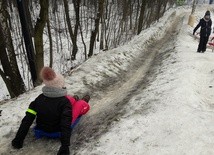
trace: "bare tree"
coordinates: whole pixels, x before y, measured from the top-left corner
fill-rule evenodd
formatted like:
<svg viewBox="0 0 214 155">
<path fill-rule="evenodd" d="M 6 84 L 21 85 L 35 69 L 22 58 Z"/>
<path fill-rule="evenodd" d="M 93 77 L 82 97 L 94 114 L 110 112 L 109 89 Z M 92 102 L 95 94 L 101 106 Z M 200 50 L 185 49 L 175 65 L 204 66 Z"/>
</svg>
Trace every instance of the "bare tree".
<svg viewBox="0 0 214 155">
<path fill-rule="evenodd" d="M 93 54 L 94 45 L 98 31 L 99 27 L 99 23 L 103 13 L 104 1 L 105 0 L 99 0 L 98 3 L 98 9 L 97 14 L 95 20 L 94 30 L 92 30 L 91 34 L 90 43 L 89 52 L 88 56 L 91 57 Z"/>
<path fill-rule="evenodd" d="M 16 58 L 16 56 L 12 39 L 11 34 L 8 23 L 9 17 L 10 19 L 9 14 L 7 8 L 7 4 L 5 0 L 0 0 L 0 59 L 3 70 L 0 71 L 0 74 L 5 82 L 11 97 L 15 97 L 25 92 L 25 88 L 23 80 L 20 74 Z"/>
<path fill-rule="evenodd" d="M 39 18 L 37 20 L 35 27 L 35 34 L 34 39 L 36 55 L 36 67 L 37 77 L 39 77 L 39 73 L 42 68 L 44 65 L 44 53 L 43 40 L 43 36 L 44 28 L 48 19 L 48 14 L 49 0 L 40 0 L 40 11 Z M 40 83 L 39 81 L 36 82 Z"/>
<path fill-rule="evenodd" d="M 144 17 L 145 12 L 147 3 L 148 3 L 148 0 L 142 0 L 142 2 L 141 6 L 139 19 L 138 26 L 138 30 L 137 34 L 139 34 L 141 31 L 143 27 Z"/>
<path fill-rule="evenodd" d="M 50 21 L 48 18 L 47 23 L 48 34 L 49 40 L 49 42 L 50 46 L 49 44 L 50 50 L 50 58 L 49 56 L 50 60 L 49 67 L 51 67 L 52 69 L 53 63 L 53 43 L 51 31 L 50 25 Z"/>
<path fill-rule="evenodd" d="M 80 0 L 73 0 L 74 7 L 76 15 L 76 22 L 75 26 L 74 31 L 73 31 L 70 19 L 69 11 L 69 7 L 68 2 L 67 0 L 63 0 L 64 4 L 65 11 L 67 24 L 68 26 L 69 33 L 73 44 L 72 57 L 71 55 L 72 60 L 76 59 L 76 55 L 78 50 L 77 41 L 77 35 L 79 23 L 79 8 Z"/>
<path fill-rule="evenodd" d="M 77 39 L 78 33 L 78 29 L 80 25 L 80 14 L 79 16 L 80 10 L 80 6 L 81 0 L 73 0 L 73 2 L 75 13 L 76 20 L 74 30 L 74 40 L 76 43 L 76 48 L 75 46 L 76 49 L 72 51 L 72 58 L 75 59 L 76 59 L 76 55 L 78 50 L 77 45 Z"/>
</svg>

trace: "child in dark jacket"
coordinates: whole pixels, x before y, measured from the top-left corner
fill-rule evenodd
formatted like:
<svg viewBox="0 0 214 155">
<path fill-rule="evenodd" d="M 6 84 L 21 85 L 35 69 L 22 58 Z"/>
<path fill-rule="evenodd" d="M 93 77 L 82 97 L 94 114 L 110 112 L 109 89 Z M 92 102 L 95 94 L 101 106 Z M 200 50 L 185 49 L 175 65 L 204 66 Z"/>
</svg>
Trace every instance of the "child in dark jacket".
<svg viewBox="0 0 214 155">
<path fill-rule="evenodd" d="M 69 100 L 66 95 L 67 95 L 67 91 L 64 86 L 65 84 L 63 76 L 55 73 L 52 69 L 48 67 L 44 67 L 41 71 L 40 75 L 42 80 L 45 85 L 42 89 L 43 93 L 38 96 L 34 101 L 30 103 L 28 110 L 27 108 L 26 114 L 22 121 L 17 133 L 15 137 L 12 141 L 12 145 L 14 148 L 19 149 L 23 147 L 23 143 L 28 131 L 34 120 L 36 117 L 36 128 L 50 133 L 55 132 L 61 132 L 61 136 L 60 140 L 61 142 L 61 146 L 58 152 L 58 155 L 69 155 L 69 149 L 71 133 L 72 111 L 72 106 Z"/>
<path fill-rule="evenodd" d="M 197 52 L 201 53 L 200 52 L 204 53 L 206 50 L 207 43 L 210 35 L 211 33 L 212 19 L 211 21 L 210 11 L 206 11 L 206 12 L 203 18 L 201 19 L 200 20 L 200 21 L 194 29 L 193 31 L 193 35 L 194 35 L 198 28 L 201 27 L 200 34 L 200 39 L 197 51 Z"/>
</svg>

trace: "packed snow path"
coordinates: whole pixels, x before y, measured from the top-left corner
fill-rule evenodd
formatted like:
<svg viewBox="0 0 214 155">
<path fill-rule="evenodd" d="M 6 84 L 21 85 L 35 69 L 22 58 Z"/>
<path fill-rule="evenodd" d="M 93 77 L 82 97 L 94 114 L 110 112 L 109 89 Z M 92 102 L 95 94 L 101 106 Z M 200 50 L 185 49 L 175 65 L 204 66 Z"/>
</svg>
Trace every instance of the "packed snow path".
<svg viewBox="0 0 214 155">
<path fill-rule="evenodd" d="M 188 34 L 193 30 L 187 26 L 187 18 L 184 14 L 171 11 L 153 28 L 149 29 L 139 36 L 134 39 L 129 45 L 116 49 L 108 53 L 102 53 L 90 59 L 67 78 L 68 88 L 71 92 L 91 93 L 92 99 L 90 102 L 92 107 L 90 113 L 82 119 L 81 123 L 76 128 L 73 132 L 70 149 L 72 154 L 102 155 L 125 154 L 136 155 L 175 154 L 205 154 L 207 155 L 214 154 L 213 144 L 214 128 L 213 101 L 214 63 L 213 59 L 214 55 L 210 50 L 203 54 L 196 53 L 197 41 Z M 30 100 L 40 93 L 41 88 L 37 87 L 31 94 L 24 95 L 17 99 L 1 106 L 2 112 L 0 123 L 0 133 L 1 137 L 0 146 L 0 154 L 28 155 L 29 154 L 51 155 L 56 153 L 60 145 L 59 141 L 46 139 L 35 140 L 31 130 L 26 138 L 23 149 L 18 151 L 11 149 L 10 142 L 14 136 Z M 148 34 L 154 37 L 147 38 Z"/>
<path fill-rule="evenodd" d="M 140 134 L 144 129 L 143 124 L 139 123 L 137 119 L 138 115 L 141 117 L 145 117 L 150 110 L 153 111 L 152 108 L 158 101 L 154 96 L 154 94 L 148 94 L 146 89 L 156 78 L 162 69 L 162 65 L 163 61 L 167 59 L 175 50 L 176 42 L 178 33 L 181 27 L 183 19 L 183 15 L 176 18 L 172 21 L 172 25 L 168 29 L 164 37 L 151 43 L 147 50 L 143 52 L 143 55 L 137 59 L 137 65 L 129 72 L 127 72 L 127 76 L 121 82 L 115 83 L 112 87 L 111 85 L 110 91 L 106 91 L 102 94 L 101 99 L 96 101 L 97 105 L 96 109 L 99 113 L 94 112 L 95 114 L 85 120 L 84 126 L 88 124 L 86 128 L 82 126 L 78 138 L 74 140 L 74 146 L 84 141 L 85 137 L 79 136 L 82 134 L 88 136 L 90 140 L 88 145 L 86 144 L 87 148 L 89 144 L 90 151 L 96 151 L 93 153 L 89 153 L 90 154 L 143 154 L 138 150 L 143 148 L 143 143 L 136 147 L 135 142 L 139 138 L 137 135 L 136 139 L 129 139 L 130 135 L 136 134 L 136 131 Z M 137 124 L 128 122 L 128 124 L 124 123 L 125 130 L 121 128 L 117 128 L 113 135 L 109 137 L 108 132 L 103 144 L 100 144 L 98 139 L 104 133 L 111 127 L 121 122 L 120 119 L 125 120 L 129 118 L 129 114 L 132 117 L 136 117 Z M 98 150 L 93 150 L 94 146 L 98 146 L 103 145 L 102 149 Z M 127 142 L 128 146 L 124 146 L 123 140 L 127 141 L 128 139 L 132 141 L 130 146 L 128 140 Z M 108 146 L 111 152 L 107 152 L 107 150 L 102 150 L 105 145 Z M 88 149 L 82 151 L 78 154 L 88 154 L 88 151 Z M 123 151 L 126 147 L 130 148 L 129 152 Z M 144 96 L 150 97 L 150 100 L 144 100 Z M 122 133 L 121 137 L 117 137 Z M 124 149 L 120 150 L 122 146 Z M 137 131 L 139 129 L 142 131 Z M 110 143 L 110 138 L 112 140 Z M 79 147 L 82 148 L 83 146 Z"/>
<path fill-rule="evenodd" d="M 83 142 L 86 137 L 80 135 L 87 135 L 87 139 L 89 139 L 89 145 L 93 147 L 97 145 L 97 139 L 104 133 L 114 124 L 118 122 L 129 110 L 126 105 L 132 106 L 130 110 L 133 109 L 131 100 L 140 94 L 144 94 L 144 89 L 156 78 L 157 70 L 161 68 L 162 64 L 162 61 L 169 57 L 172 52 L 174 52 L 177 35 L 181 26 L 183 16 L 176 17 L 173 15 L 174 20 L 173 20 L 171 25 L 168 29 L 165 36 L 159 40 L 153 41 L 149 46 L 146 51 L 142 52 L 142 56 L 135 60 L 136 61 L 136 65 L 128 71 L 127 70 L 126 76 L 116 83 L 112 85 L 106 91 L 105 89 L 99 92 L 100 98 L 94 102 L 95 106 L 94 105 L 95 110 L 91 112 L 90 117 L 87 118 L 78 131 L 78 135 L 77 140 L 73 138 L 74 146 Z M 145 104 L 142 103 L 143 109 L 139 110 L 137 113 L 144 115 L 149 105 L 150 107 L 152 103 L 149 102 Z M 136 101 L 140 100 L 138 96 Z M 104 154 L 108 154 L 106 151 Z M 135 128 L 135 125 L 132 127 Z"/>
</svg>

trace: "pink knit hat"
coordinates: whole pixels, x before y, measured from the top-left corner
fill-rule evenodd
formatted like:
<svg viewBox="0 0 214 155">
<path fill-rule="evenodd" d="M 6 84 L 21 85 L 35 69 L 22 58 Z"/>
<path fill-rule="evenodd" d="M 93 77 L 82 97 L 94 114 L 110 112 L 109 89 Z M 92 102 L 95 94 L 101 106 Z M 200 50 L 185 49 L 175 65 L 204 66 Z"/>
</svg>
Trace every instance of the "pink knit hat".
<svg viewBox="0 0 214 155">
<path fill-rule="evenodd" d="M 64 77 L 60 74 L 56 74 L 52 68 L 48 67 L 43 67 L 40 73 L 40 76 L 43 81 L 44 84 L 49 87 L 63 88 L 65 85 Z"/>
</svg>

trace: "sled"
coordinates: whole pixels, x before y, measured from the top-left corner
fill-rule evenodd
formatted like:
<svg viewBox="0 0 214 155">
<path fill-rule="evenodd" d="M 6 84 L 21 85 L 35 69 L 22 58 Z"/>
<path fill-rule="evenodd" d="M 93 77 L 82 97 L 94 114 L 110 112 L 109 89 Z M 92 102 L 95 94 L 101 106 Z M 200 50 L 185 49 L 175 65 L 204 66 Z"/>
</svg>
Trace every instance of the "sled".
<svg viewBox="0 0 214 155">
<path fill-rule="evenodd" d="M 43 137 L 55 139 L 56 138 L 60 138 L 61 136 L 61 132 L 50 132 L 52 133 L 46 132 L 44 131 L 37 128 L 37 127 L 34 127 L 33 131 L 34 129 L 34 134 L 37 139 L 39 139 Z M 71 126 L 71 130 L 77 125 L 81 118 L 81 116 L 79 116 L 74 122 Z"/>
<path fill-rule="evenodd" d="M 214 49 L 214 38 L 213 36 L 210 42 L 208 42 L 207 47 L 211 49 L 213 53 Z"/>
</svg>

